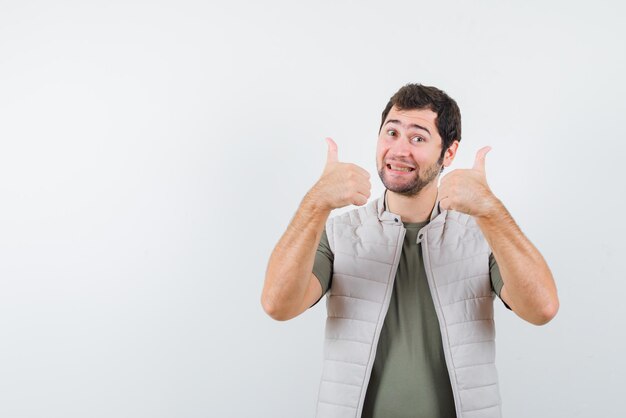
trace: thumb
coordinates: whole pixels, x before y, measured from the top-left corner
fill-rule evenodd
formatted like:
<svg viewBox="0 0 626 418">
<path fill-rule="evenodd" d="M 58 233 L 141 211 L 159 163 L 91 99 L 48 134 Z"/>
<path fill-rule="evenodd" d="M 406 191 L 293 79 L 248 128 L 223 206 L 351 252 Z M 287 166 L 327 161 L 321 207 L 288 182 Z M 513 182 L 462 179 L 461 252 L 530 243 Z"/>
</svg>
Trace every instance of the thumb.
<svg viewBox="0 0 626 418">
<path fill-rule="evenodd" d="M 478 170 L 484 173 L 485 171 L 485 160 L 487 153 L 491 150 L 491 146 L 486 146 L 477 151 L 474 164 L 472 169 Z"/>
<path fill-rule="evenodd" d="M 326 141 L 328 145 L 327 158 L 326 165 L 329 165 L 330 163 L 334 163 L 338 162 L 338 149 L 337 145 L 333 140 L 332 138 L 328 137 L 327 136 Z"/>
</svg>

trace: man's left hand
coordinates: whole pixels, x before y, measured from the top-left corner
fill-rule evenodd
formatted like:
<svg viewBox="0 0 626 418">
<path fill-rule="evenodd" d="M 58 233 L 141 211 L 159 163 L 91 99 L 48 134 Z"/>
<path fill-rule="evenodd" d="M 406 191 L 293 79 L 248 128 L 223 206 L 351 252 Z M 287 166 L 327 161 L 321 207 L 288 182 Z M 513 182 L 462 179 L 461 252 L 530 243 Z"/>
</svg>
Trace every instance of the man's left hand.
<svg viewBox="0 0 626 418">
<path fill-rule="evenodd" d="M 486 216 L 492 211 L 495 206 L 497 199 L 490 189 L 487 183 L 485 168 L 485 156 L 492 148 L 487 146 L 482 148 L 477 152 L 474 165 L 471 169 L 457 169 L 450 172 L 442 178 L 439 189 L 440 205 L 440 210 L 453 210 L 477 217 Z"/>
</svg>

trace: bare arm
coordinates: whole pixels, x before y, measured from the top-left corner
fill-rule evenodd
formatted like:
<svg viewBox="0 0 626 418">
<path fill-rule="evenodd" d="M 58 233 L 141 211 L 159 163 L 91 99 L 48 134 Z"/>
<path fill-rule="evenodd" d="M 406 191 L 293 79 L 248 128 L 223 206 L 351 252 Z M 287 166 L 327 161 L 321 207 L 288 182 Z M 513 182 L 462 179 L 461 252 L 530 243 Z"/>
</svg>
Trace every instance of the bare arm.
<svg viewBox="0 0 626 418">
<path fill-rule="evenodd" d="M 504 285 L 501 291 L 501 297 L 511 308 L 516 314 L 527 321 L 536 325 L 542 325 L 548 322 L 556 315 L 559 305 L 556 286 L 551 272 L 544 258 L 535 247 L 525 236 L 502 203 L 493 196 L 493 208 L 488 215 L 476 217 L 476 221 L 488 242 L 493 252 L 503 277 Z"/>
<path fill-rule="evenodd" d="M 268 264 L 262 298 L 262 304 L 265 311 L 273 318 L 277 320 L 285 320 L 293 318 L 303 312 L 303 304 L 311 279 L 315 279 L 312 272 L 316 251 L 330 210 L 319 205 L 316 201 L 314 190 L 311 190 L 304 198 L 297 212 L 273 251 Z M 317 298 L 321 297 L 321 285 L 318 292 Z"/>
<path fill-rule="evenodd" d="M 454 170 L 442 178 L 439 192 L 441 196 L 440 207 L 445 210 L 450 208 L 473 216 L 488 242 L 500 269 L 504 283 L 500 295 L 516 314 L 525 320 L 536 325 L 542 325 L 550 321 L 557 313 L 559 306 L 556 286 L 549 267 L 540 253 L 524 235 L 502 203 L 495 196 L 487 185 L 485 169 L 485 157 L 491 147 L 485 147 L 478 151 L 473 169 Z"/>
<path fill-rule="evenodd" d="M 288 227 L 271 254 L 266 273 L 261 302 L 266 313 L 276 320 L 288 320 L 302 313 L 321 297 L 322 288 L 318 280 L 312 273 L 316 252 L 327 219 L 332 209 L 342 207 L 350 204 L 361 205 L 365 204 L 370 195 L 369 174 L 363 169 L 353 164 L 338 162 L 337 147 L 333 141 L 329 140 L 328 158 L 324 172 L 319 180 L 305 196 Z"/>
</svg>

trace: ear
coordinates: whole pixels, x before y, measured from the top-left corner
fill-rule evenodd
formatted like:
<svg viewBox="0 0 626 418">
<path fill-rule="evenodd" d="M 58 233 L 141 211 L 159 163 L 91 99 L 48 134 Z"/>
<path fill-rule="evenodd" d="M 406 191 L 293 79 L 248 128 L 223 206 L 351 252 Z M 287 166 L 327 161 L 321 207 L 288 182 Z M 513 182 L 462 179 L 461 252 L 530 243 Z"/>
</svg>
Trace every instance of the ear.
<svg viewBox="0 0 626 418">
<path fill-rule="evenodd" d="M 445 167 L 447 167 L 451 165 L 456 155 L 459 144 L 459 140 L 454 140 L 453 142 L 448 148 L 445 152 L 444 156 L 443 165 Z"/>
</svg>

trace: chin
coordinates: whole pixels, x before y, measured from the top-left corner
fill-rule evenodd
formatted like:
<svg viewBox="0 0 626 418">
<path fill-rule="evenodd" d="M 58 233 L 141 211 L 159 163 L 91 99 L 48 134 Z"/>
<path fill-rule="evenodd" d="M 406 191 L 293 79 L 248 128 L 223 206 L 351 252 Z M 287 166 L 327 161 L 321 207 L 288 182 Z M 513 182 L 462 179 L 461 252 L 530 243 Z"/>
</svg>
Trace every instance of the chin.
<svg viewBox="0 0 626 418">
<path fill-rule="evenodd" d="M 408 177 L 402 181 L 397 181 L 397 179 L 391 179 L 383 172 L 379 173 L 382 182 L 386 189 L 397 194 L 408 197 L 412 197 L 417 195 L 425 189 L 432 186 L 433 182 L 425 183 L 418 178 L 417 175 Z"/>
<path fill-rule="evenodd" d="M 388 189 L 395 188 L 400 188 L 409 187 L 414 184 L 418 181 L 418 177 L 417 172 L 411 173 L 411 175 L 407 175 L 402 178 L 398 178 L 398 177 L 390 175 L 385 171 L 381 179 L 386 186 L 389 185 Z"/>
<path fill-rule="evenodd" d="M 383 184 L 387 190 L 399 194 L 407 196 L 413 196 L 417 194 L 422 189 L 416 190 L 415 188 L 415 184 L 411 182 L 403 182 L 383 181 Z"/>
</svg>

